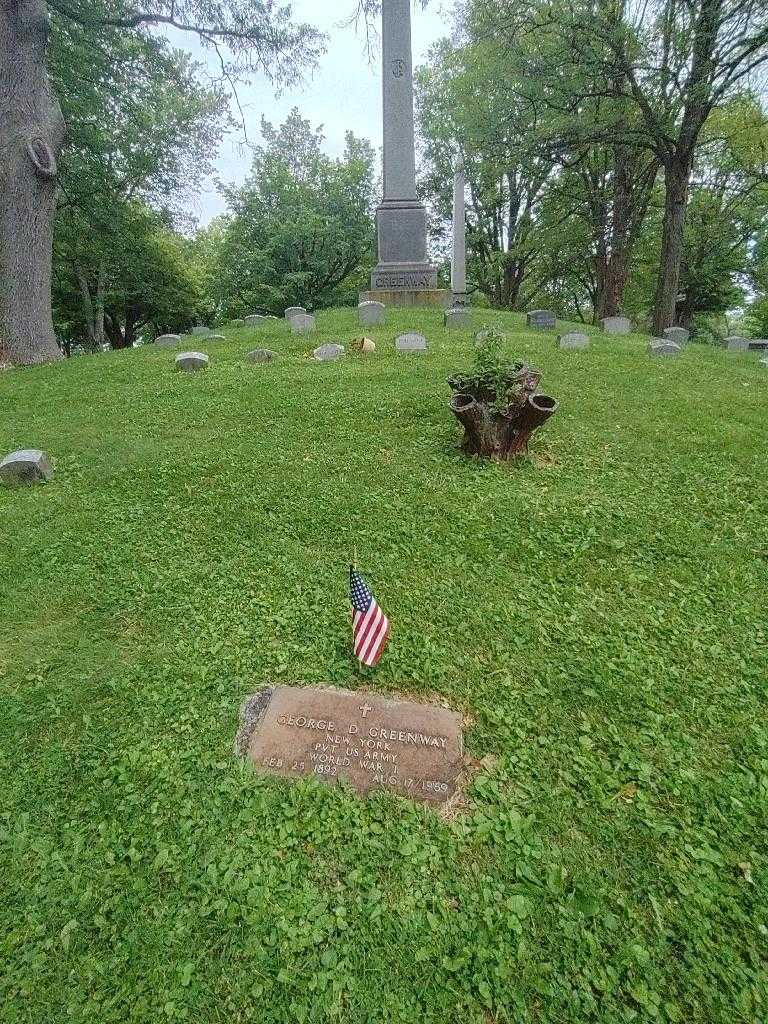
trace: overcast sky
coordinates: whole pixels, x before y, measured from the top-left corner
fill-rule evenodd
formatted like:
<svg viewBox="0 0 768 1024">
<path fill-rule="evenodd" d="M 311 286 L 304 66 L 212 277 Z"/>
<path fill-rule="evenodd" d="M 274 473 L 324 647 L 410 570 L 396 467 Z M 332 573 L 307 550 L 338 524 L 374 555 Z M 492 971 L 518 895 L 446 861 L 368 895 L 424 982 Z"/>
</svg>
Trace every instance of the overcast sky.
<svg viewBox="0 0 768 1024">
<path fill-rule="evenodd" d="M 378 52 L 370 65 L 366 51 L 364 30 L 342 25 L 355 9 L 355 0 L 292 0 L 296 21 L 312 23 L 329 36 L 327 53 L 321 57 L 317 71 L 301 85 L 276 97 L 272 86 L 262 78 L 238 90 L 248 129 L 249 142 L 259 144 L 259 127 L 262 115 L 274 123 L 281 123 L 295 105 L 314 127 L 323 125 L 327 152 L 334 156 L 343 154 L 345 132 L 349 130 L 370 140 L 378 150 L 382 140 L 381 76 Z M 444 0 L 434 0 L 424 12 L 418 5 L 413 12 L 414 64 L 423 61 L 431 44 L 449 32 L 449 11 L 452 5 Z M 226 184 L 242 182 L 250 169 L 251 154 L 239 134 L 223 140 L 217 165 L 219 178 Z M 203 225 L 226 208 L 212 180 L 193 201 L 190 211 Z M 216 66 L 188 37 L 174 34 L 173 43 L 191 50 L 215 72 Z"/>
</svg>

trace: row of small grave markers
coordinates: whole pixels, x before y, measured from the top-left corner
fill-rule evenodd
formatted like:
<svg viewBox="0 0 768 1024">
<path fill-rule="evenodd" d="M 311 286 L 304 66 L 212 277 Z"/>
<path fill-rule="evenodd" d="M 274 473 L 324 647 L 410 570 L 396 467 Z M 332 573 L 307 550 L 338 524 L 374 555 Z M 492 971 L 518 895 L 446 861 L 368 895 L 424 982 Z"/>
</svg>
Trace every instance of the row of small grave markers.
<svg viewBox="0 0 768 1024">
<path fill-rule="evenodd" d="M 679 354 L 690 339 L 690 331 L 681 327 L 670 327 L 664 330 L 664 337 L 651 339 L 648 348 L 649 354 L 671 356 Z M 726 350 L 734 352 L 762 351 L 768 353 L 768 339 L 749 339 L 738 336 L 729 336 L 722 342 Z M 632 327 L 630 319 L 622 316 L 606 317 L 600 323 L 605 334 L 624 335 L 631 333 Z M 554 329 L 556 325 L 556 315 L 550 311 L 536 310 L 527 313 L 527 325 L 541 329 Z M 584 349 L 590 346 L 590 336 L 582 332 L 570 332 L 558 337 L 560 348 Z M 763 365 L 768 365 L 768 359 L 762 359 Z"/>
<path fill-rule="evenodd" d="M 0 481 L 10 486 L 49 481 L 53 475 L 53 469 L 47 454 L 37 449 L 25 449 L 10 453 L 0 463 Z M 665 338 L 651 340 L 647 349 L 653 356 L 673 356 L 679 354 L 690 335 L 684 328 L 672 327 L 664 331 Z M 760 362 L 768 368 L 768 340 L 731 336 L 723 342 L 727 350 L 737 352 L 762 351 L 767 353 Z M 296 334 L 312 333 L 316 320 L 302 307 L 289 307 L 284 314 Z M 211 358 L 203 352 L 182 352 L 174 359 L 177 369 L 190 372 L 207 369 Z M 395 338 L 395 350 L 402 353 L 425 353 L 428 347 L 427 339 L 422 334 L 406 333 Z M 361 324 L 376 325 L 384 322 L 386 309 L 382 303 L 362 302 L 358 308 Z M 557 336 L 560 349 L 587 349 L 590 344 L 590 335 L 573 331 Z M 445 325 L 465 328 L 471 325 L 472 311 L 465 306 L 445 311 Z M 557 316 L 549 311 L 537 310 L 527 314 L 527 325 L 541 329 L 555 329 Z M 316 361 L 336 360 L 346 355 L 345 346 L 327 342 L 314 350 L 313 356 Z M 608 334 L 629 334 L 632 324 L 626 317 L 609 317 L 600 322 L 603 329 Z M 253 363 L 267 363 L 277 359 L 277 353 L 263 348 L 247 352 L 246 359 Z M 278 319 L 271 316 L 254 315 L 232 322 L 231 326 L 256 326 Z M 211 341 L 226 340 L 223 335 L 216 334 L 206 327 L 194 327 L 190 334 Z M 167 348 L 182 342 L 182 335 L 167 334 L 156 338 L 156 344 Z M 377 349 L 372 339 L 362 338 L 355 344 L 362 354 L 373 354 Z M 481 331 L 475 338 L 480 341 L 487 331 Z"/>
<path fill-rule="evenodd" d="M 690 331 L 679 326 L 665 329 L 663 338 L 653 338 L 649 344 L 649 353 L 656 355 L 676 355 L 690 339 Z M 284 316 L 294 334 L 301 335 L 313 333 L 316 328 L 315 317 L 303 307 L 295 306 L 286 308 Z M 363 301 L 358 306 L 359 323 L 364 326 L 377 326 L 383 324 L 386 318 L 386 306 L 378 301 Z M 444 326 L 449 329 L 468 329 L 472 323 L 472 311 L 470 307 L 459 306 L 444 311 Z M 736 335 L 725 339 L 724 346 L 729 351 L 768 350 L 768 341 L 746 339 Z M 557 323 L 556 314 L 547 310 L 532 310 L 527 315 L 527 325 L 539 329 L 554 329 Z M 631 322 L 626 316 L 605 317 L 600 323 L 603 330 L 606 334 L 626 335 L 632 332 Z M 590 337 L 584 332 L 573 331 L 559 336 L 558 341 L 562 349 L 583 349 L 589 347 Z M 271 315 L 252 314 L 242 319 L 232 321 L 231 326 L 260 327 L 279 320 Z M 170 347 L 180 343 L 182 339 L 181 335 L 167 334 L 159 337 L 155 343 L 163 347 Z M 224 340 L 223 335 L 213 334 L 208 327 L 194 327 L 191 335 L 207 337 L 211 341 Z"/>
</svg>

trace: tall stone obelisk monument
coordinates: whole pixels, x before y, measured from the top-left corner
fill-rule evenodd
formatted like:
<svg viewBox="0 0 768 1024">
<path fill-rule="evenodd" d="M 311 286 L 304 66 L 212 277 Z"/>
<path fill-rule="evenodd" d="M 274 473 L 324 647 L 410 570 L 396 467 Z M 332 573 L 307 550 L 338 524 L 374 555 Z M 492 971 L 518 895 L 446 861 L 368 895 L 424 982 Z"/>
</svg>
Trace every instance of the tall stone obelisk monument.
<svg viewBox="0 0 768 1024">
<path fill-rule="evenodd" d="M 452 302 L 454 306 L 468 306 L 466 264 L 466 214 L 465 199 L 466 179 L 463 158 L 457 157 L 455 164 L 453 218 L 453 241 L 451 275 Z"/>
<path fill-rule="evenodd" d="M 445 303 L 445 293 L 437 291 L 437 270 L 429 261 L 427 249 L 427 215 L 425 206 L 417 200 L 416 190 L 413 75 L 411 24 L 411 0 L 382 0 L 383 90 L 383 175 L 384 191 L 383 200 L 377 211 L 378 263 L 371 277 L 372 292 L 366 294 L 365 298 L 376 298 L 394 305 L 431 305 Z"/>
</svg>

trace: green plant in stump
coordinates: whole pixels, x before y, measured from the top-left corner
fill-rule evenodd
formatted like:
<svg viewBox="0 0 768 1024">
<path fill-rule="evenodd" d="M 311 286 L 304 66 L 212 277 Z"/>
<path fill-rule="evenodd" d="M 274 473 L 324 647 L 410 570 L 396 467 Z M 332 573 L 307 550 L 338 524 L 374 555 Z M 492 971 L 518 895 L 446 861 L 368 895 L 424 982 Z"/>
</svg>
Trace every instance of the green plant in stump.
<svg viewBox="0 0 768 1024">
<path fill-rule="evenodd" d="M 557 410 L 557 401 L 536 393 L 542 373 L 519 361 L 510 363 L 503 356 L 504 335 L 494 329 L 485 329 L 477 337 L 473 373 L 450 376 L 448 383 L 454 392 L 450 408 L 465 428 L 464 449 L 465 453 L 505 459 L 527 453 L 529 437 Z"/>
</svg>

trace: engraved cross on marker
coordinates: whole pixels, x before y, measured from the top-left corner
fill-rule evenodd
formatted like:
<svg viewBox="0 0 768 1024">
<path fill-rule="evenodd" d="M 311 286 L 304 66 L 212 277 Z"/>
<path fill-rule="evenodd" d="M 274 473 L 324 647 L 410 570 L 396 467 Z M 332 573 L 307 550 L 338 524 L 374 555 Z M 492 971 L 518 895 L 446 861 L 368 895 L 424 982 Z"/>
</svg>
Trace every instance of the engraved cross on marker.
<svg viewBox="0 0 768 1024">
<path fill-rule="evenodd" d="M 370 711 L 374 709 L 367 703 L 362 706 L 361 705 L 359 709 L 363 718 L 365 719 Z"/>
</svg>

